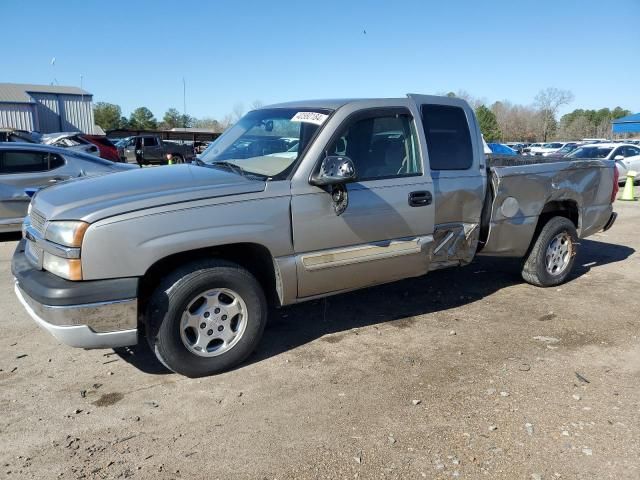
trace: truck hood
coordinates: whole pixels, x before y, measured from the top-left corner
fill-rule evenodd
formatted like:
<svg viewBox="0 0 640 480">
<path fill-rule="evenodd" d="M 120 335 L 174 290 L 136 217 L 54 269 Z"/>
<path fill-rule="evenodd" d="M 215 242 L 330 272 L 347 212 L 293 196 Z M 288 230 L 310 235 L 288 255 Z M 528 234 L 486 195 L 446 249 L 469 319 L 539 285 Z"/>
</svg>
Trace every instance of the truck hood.
<svg viewBox="0 0 640 480">
<path fill-rule="evenodd" d="M 178 165 L 130 170 L 103 176 L 69 181 L 39 191 L 33 200 L 32 208 L 49 220 L 83 220 L 89 223 L 123 213 L 146 209 L 162 205 L 264 191 L 266 182 L 245 177 L 219 169 L 189 165 Z"/>
</svg>

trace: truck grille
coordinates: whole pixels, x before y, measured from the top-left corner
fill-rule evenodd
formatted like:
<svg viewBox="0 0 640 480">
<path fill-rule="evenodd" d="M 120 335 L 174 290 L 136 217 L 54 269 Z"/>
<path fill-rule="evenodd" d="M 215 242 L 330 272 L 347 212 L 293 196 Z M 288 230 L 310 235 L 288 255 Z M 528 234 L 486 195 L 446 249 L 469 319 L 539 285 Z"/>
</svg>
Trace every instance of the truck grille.
<svg viewBox="0 0 640 480">
<path fill-rule="evenodd" d="M 36 246 L 34 242 L 27 241 L 25 250 L 26 256 L 28 260 L 34 267 L 38 269 L 42 269 L 44 252 L 41 248 Z"/>
<path fill-rule="evenodd" d="M 30 218 L 31 226 L 40 234 L 44 236 L 44 234 L 46 219 L 41 213 L 34 209 L 31 210 Z"/>
</svg>

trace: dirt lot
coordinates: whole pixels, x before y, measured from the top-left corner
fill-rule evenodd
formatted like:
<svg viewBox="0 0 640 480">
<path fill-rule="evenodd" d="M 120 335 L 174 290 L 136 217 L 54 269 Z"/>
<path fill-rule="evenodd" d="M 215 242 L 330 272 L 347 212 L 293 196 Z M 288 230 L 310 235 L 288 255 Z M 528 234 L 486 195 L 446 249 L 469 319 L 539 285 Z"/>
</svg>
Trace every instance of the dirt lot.
<svg viewBox="0 0 640 480">
<path fill-rule="evenodd" d="M 640 281 L 640 204 L 617 204 L 620 217 L 612 230 L 583 241 L 574 278 L 561 288 L 539 289 L 525 284 L 519 279 L 517 262 L 483 258 L 467 267 L 276 311 L 260 348 L 247 364 L 227 374 L 193 381 L 164 371 L 144 348 L 127 351 L 83 351 L 61 346 L 29 319 L 13 295 L 9 261 L 16 242 L 5 237 L 0 245 L 0 277 L 4 287 L 0 294 L 0 478 L 71 478 L 208 479 L 373 478 L 640 479 L 640 344 L 638 336 Z"/>
</svg>

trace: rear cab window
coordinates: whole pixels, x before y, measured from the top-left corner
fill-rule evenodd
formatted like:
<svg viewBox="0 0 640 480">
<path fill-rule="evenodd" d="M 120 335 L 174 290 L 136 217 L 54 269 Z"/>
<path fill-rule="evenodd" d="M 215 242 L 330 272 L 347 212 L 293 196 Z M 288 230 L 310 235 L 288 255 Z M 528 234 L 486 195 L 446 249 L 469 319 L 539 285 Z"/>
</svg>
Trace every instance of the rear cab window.
<svg viewBox="0 0 640 480">
<path fill-rule="evenodd" d="M 427 145 L 430 167 L 432 171 L 445 170 L 469 170 L 473 164 L 473 151 L 469 126 L 465 112 L 461 107 L 435 104 L 422 104 L 421 109 L 422 122 Z"/>
</svg>

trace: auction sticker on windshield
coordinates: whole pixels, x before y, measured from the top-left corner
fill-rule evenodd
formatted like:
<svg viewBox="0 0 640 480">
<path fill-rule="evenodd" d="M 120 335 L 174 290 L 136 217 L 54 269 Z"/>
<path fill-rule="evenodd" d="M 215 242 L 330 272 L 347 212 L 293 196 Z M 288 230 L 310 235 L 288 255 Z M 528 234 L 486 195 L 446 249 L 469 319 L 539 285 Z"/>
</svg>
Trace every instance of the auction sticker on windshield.
<svg viewBox="0 0 640 480">
<path fill-rule="evenodd" d="M 292 122 L 301 122 L 310 123 L 318 125 L 322 125 L 328 117 L 328 115 L 320 113 L 314 112 L 297 112 L 291 119 Z"/>
</svg>

